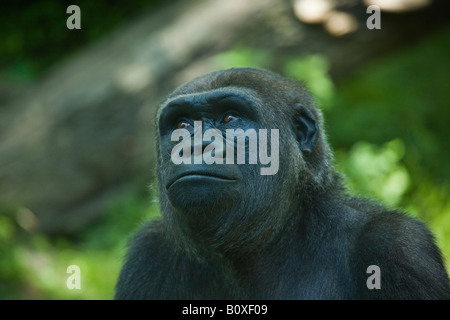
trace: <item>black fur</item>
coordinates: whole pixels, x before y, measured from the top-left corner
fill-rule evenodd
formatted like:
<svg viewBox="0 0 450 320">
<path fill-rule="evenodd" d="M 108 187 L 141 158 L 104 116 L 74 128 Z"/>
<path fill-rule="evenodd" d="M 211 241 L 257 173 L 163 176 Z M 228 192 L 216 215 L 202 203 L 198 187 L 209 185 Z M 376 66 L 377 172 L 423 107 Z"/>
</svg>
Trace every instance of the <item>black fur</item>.
<svg viewBox="0 0 450 320">
<path fill-rule="evenodd" d="M 197 78 L 175 90 L 162 105 L 158 114 L 158 180 L 162 219 L 153 221 L 144 226 L 130 242 L 130 249 L 116 288 L 115 299 L 450 299 L 449 281 L 439 250 L 434 243 L 433 237 L 424 224 L 399 212 L 389 210 L 368 200 L 347 195 L 342 185 L 340 176 L 332 167 L 332 155 L 324 133 L 322 116 L 309 93 L 301 84 L 264 70 L 248 68 L 222 70 Z M 227 128 L 279 129 L 280 170 L 274 175 L 260 175 L 260 165 L 173 165 L 170 160 L 170 152 L 175 142 L 170 141 L 170 135 L 180 118 L 186 121 L 202 120 L 206 129 L 213 127 L 223 131 Z M 381 289 L 368 289 L 366 283 L 370 274 L 365 272 L 370 265 L 379 265 L 381 273 Z M 213 181 L 208 178 L 189 178 L 186 183 L 176 179 L 192 169 L 232 179 Z M 229 105 L 241 113 L 238 120 L 227 123 L 220 121 L 221 110 Z"/>
</svg>

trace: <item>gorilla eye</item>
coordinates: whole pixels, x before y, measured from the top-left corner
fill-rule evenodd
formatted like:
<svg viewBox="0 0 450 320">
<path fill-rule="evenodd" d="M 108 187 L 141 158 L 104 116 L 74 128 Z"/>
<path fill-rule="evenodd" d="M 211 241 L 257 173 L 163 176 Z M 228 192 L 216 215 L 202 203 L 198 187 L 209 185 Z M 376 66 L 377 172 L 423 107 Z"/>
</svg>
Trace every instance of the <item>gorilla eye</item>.
<svg viewBox="0 0 450 320">
<path fill-rule="evenodd" d="M 234 114 L 230 113 L 231 114 L 227 114 L 223 119 L 224 122 L 227 123 L 231 122 L 232 121 L 240 119 L 238 118 L 240 117 Z"/>
<path fill-rule="evenodd" d="M 187 121 L 181 120 L 183 121 L 179 121 L 177 124 L 177 128 L 179 129 L 188 128 L 191 126 L 190 123 L 187 122 Z"/>
</svg>

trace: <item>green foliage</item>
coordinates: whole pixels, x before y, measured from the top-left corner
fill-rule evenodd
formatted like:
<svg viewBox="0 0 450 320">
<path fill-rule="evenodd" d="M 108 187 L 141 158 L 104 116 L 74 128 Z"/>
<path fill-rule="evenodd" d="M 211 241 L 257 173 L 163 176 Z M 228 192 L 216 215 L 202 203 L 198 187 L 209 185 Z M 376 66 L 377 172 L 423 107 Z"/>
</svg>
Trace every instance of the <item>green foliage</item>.
<svg viewBox="0 0 450 320">
<path fill-rule="evenodd" d="M 357 139 L 377 144 L 382 144 L 397 137 L 404 141 L 406 149 L 404 161 L 409 168 L 414 168 L 414 174 L 418 174 L 422 167 L 426 172 L 421 173 L 438 182 L 448 182 L 450 178 L 450 167 L 448 161 L 450 154 L 446 139 L 449 135 L 448 119 L 450 118 L 450 101 L 448 76 L 450 72 L 448 60 L 450 53 L 450 30 L 447 29 L 424 42 L 416 47 L 408 49 L 373 63 L 353 76 L 340 87 L 331 107 L 327 109 L 326 118 L 329 125 L 329 134 L 332 145 L 350 147 Z"/>
<path fill-rule="evenodd" d="M 116 0 L 99 0 L 95 1 L 85 0 L 79 0 L 74 2 L 66 1 L 42 0 L 33 1 L 19 0 L 4 2 L 0 11 L 1 30 L 0 35 L 0 74 L 23 81 L 28 81 L 40 74 L 65 55 L 71 54 L 85 45 L 98 39 L 110 32 L 119 25 L 132 19 L 144 9 L 147 9 L 163 0 L 133 0 L 124 2 Z M 72 4 L 79 5 L 81 12 L 81 30 L 69 30 L 66 26 L 66 21 L 69 16 L 66 12 L 67 7 Z"/>
<path fill-rule="evenodd" d="M 80 241 L 62 238 L 50 239 L 41 235 L 26 233 L 17 222 L 17 216 L 12 209 L 8 214 L 0 216 L 0 299 L 109 299 L 113 297 L 114 288 L 122 263 L 122 258 L 126 251 L 126 242 L 134 231 L 145 221 L 158 215 L 157 203 L 131 195 L 117 201 L 108 211 L 107 216 L 80 236 Z M 68 289 L 67 281 L 71 274 L 66 272 L 69 265 L 76 265 L 80 267 L 81 273 L 81 289 Z"/>
<path fill-rule="evenodd" d="M 335 94 L 334 84 L 328 74 L 329 68 L 328 61 L 321 55 L 313 55 L 305 57 L 292 59 L 286 62 L 284 69 L 285 75 L 303 81 L 317 100 L 319 107 L 326 109 L 332 100 Z"/>
<path fill-rule="evenodd" d="M 392 206 L 399 205 L 402 198 L 408 190 L 410 186 L 410 179 L 408 171 L 401 161 L 405 152 L 405 148 L 403 142 L 399 139 L 395 139 L 379 147 L 362 141 L 355 143 L 349 151 L 336 152 L 336 157 L 339 170 L 346 173 L 349 188 L 355 193 L 359 193 L 365 196 L 376 197 L 385 203 Z"/>
<path fill-rule="evenodd" d="M 270 55 L 267 51 L 258 49 L 244 47 L 240 47 L 229 51 L 226 51 L 216 55 L 212 58 L 211 64 L 215 66 L 216 69 L 225 69 L 235 67 L 261 67 L 265 65 L 270 60 Z"/>
</svg>

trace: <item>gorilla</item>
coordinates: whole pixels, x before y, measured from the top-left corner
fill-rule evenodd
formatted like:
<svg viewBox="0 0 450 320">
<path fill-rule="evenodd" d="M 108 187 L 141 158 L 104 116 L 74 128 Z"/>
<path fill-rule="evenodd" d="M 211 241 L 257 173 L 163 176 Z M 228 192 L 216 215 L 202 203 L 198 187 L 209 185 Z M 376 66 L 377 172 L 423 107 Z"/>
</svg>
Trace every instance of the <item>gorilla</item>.
<svg viewBox="0 0 450 320">
<path fill-rule="evenodd" d="M 159 197 L 162 218 L 150 221 L 130 240 L 128 252 L 116 286 L 115 299 L 450 299 L 449 279 L 439 250 L 431 233 L 423 223 L 397 210 L 391 210 L 369 200 L 350 195 L 346 192 L 341 175 L 334 170 L 332 153 L 326 139 L 322 114 L 316 107 L 312 96 L 301 83 L 262 69 L 250 68 L 232 68 L 201 76 L 177 88 L 162 104 L 157 115 L 157 170 Z M 264 143 L 270 145 L 265 153 L 278 158 L 275 169 L 265 175 L 260 169 L 269 167 L 260 155 Z M 246 148 L 240 162 L 237 158 L 239 146 Z M 252 163 L 255 151 L 259 151 L 260 160 Z M 189 141 L 180 150 L 180 139 Z M 214 161 L 206 162 L 208 150 Z M 217 161 L 226 157 L 230 161 Z"/>
</svg>

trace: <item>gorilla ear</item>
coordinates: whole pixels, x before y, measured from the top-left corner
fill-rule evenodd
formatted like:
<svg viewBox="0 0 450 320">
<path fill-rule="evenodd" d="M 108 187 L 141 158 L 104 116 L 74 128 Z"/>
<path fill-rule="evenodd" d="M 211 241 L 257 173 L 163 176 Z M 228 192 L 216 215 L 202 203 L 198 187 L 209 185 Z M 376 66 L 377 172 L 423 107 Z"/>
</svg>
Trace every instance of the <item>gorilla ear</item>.
<svg viewBox="0 0 450 320">
<path fill-rule="evenodd" d="M 295 112 L 293 121 L 295 126 L 294 129 L 300 148 L 302 152 L 311 152 L 314 146 L 317 136 L 318 129 L 316 120 L 313 114 L 306 108 L 301 104 L 297 104 L 294 106 Z"/>
</svg>

